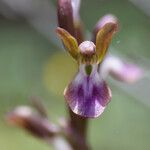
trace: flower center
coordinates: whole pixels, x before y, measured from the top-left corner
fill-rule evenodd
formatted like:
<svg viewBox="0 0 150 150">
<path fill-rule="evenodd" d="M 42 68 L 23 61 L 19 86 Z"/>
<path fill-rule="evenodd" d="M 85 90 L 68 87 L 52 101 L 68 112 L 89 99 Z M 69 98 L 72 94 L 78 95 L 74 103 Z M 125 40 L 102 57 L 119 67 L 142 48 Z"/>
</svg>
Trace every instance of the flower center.
<svg viewBox="0 0 150 150">
<path fill-rule="evenodd" d="M 83 42 L 79 45 L 80 53 L 83 55 L 93 55 L 95 52 L 95 44 L 93 42 L 89 41 L 85 41 Z"/>
<path fill-rule="evenodd" d="M 89 68 L 93 68 L 91 67 L 90 67 L 92 63 L 93 65 L 95 58 L 95 52 L 96 52 L 95 48 L 95 44 L 93 42 L 89 41 L 85 41 L 83 42 L 79 45 L 80 54 L 81 58 L 80 56 L 81 60 L 80 58 L 81 63 L 86 64 L 87 64 L 87 68 L 89 69 L 85 69 L 88 70 L 92 70 L 90 69 Z"/>
</svg>

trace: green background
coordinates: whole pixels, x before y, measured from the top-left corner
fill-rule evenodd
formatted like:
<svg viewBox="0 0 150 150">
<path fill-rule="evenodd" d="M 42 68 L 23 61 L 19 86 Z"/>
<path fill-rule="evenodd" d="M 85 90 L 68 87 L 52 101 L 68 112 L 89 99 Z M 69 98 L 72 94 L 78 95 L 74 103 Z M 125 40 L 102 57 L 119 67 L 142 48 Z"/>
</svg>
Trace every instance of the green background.
<svg viewBox="0 0 150 150">
<path fill-rule="evenodd" d="M 27 134 L 20 129 L 8 126 L 5 121 L 4 117 L 6 112 L 19 105 L 30 105 L 29 97 L 32 95 L 36 95 L 40 97 L 47 107 L 50 119 L 56 122 L 59 117 L 63 116 L 67 116 L 63 97 L 61 94 L 66 85 L 71 78 L 75 67 L 71 67 L 74 63 L 71 58 L 60 49 L 36 31 L 24 21 L 16 21 L 5 19 L 0 16 L 0 150 L 25 150 L 29 149 L 44 150 L 48 150 L 50 147 L 43 142 Z M 103 150 L 150 150 L 150 108 L 137 100 L 131 95 L 126 93 L 117 87 L 108 80 L 108 82 L 112 90 L 113 96 L 112 100 L 105 111 L 102 116 L 96 119 L 92 119 L 89 124 L 89 140 L 94 150 L 102 149 Z M 143 56 L 145 59 L 150 57 L 149 47 L 150 49 L 150 19 L 140 10 L 128 1 L 124 0 L 106 0 L 108 1 L 100 0 L 83 0 L 81 8 L 81 16 L 85 25 L 85 29 L 91 31 L 98 19 L 105 14 L 111 13 L 117 16 L 120 22 L 120 31 L 113 40 L 112 45 L 116 51 L 132 59 L 138 61 L 139 56 Z"/>
</svg>

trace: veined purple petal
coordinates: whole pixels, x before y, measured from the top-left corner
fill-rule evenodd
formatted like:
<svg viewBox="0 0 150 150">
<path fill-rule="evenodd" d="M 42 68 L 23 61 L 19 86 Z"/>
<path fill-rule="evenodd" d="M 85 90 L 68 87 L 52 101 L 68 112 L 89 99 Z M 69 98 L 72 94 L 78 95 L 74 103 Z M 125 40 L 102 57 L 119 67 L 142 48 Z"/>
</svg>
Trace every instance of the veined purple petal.
<svg viewBox="0 0 150 150">
<path fill-rule="evenodd" d="M 111 97 L 111 92 L 110 90 L 104 81 L 101 81 L 96 78 L 98 77 L 91 76 L 87 76 L 81 77 L 78 81 L 77 77 L 78 79 L 80 75 L 77 75 L 75 79 L 75 80 L 72 81 L 66 89 L 64 93 L 65 98 L 73 112 L 79 115 L 84 117 L 93 118 L 97 117 L 102 114 L 106 106 L 109 102 Z"/>
</svg>

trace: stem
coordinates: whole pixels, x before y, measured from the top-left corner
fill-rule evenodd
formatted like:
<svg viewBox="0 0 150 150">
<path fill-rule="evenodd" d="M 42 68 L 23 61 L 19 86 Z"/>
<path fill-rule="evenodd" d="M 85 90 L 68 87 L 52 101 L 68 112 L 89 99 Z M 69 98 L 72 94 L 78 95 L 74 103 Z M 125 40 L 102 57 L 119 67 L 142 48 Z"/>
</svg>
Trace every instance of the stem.
<svg viewBox="0 0 150 150">
<path fill-rule="evenodd" d="M 73 150 L 88 150 L 90 149 L 88 145 L 87 138 L 87 131 L 88 119 L 75 114 L 75 112 L 74 114 L 70 108 L 69 109 L 69 116 L 70 114 L 69 123 L 70 135 L 69 137 L 71 138 L 70 143 L 72 146 Z"/>
<path fill-rule="evenodd" d="M 90 149 L 87 143 L 87 127 L 88 119 L 75 114 L 76 113 L 73 113 L 71 109 L 68 106 L 69 114 L 69 122 L 66 128 L 65 130 L 64 128 L 64 135 L 72 147 L 73 150 L 88 150 Z M 83 29 L 83 25 L 81 21 L 76 18 L 73 18 L 73 13 L 78 13 L 76 9 L 72 7 L 72 1 L 70 0 L 57 0 L 57 11 L 58 21 L 58 25 L 68 31 L 71 35 L 75 37 L 79 45 L 84 40 Z M 74 7 L 78 7 L 79 6 L 76 6 Z M 77 5 L 77 3 L 75 4 Z"/>
</svg>

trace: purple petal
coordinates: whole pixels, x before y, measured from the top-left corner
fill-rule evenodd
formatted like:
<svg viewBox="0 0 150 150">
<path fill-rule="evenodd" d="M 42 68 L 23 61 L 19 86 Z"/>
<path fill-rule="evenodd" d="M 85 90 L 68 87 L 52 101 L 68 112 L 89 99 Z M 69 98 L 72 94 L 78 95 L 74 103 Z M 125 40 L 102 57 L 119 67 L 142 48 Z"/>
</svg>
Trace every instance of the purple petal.
<svg viewBox="0 0 150 150">
<path fill-rule="evenodd" d="M 96 80 L 92 78 L 87 76 L 88 77 L 84 77 L 83 80 L 77 83 L 76 82 L 75 80 L 69 84 L 64 93 L 66 99 L 70 107 L 74 113 L 84 117 L 93 118 L 97 117 L 102 114 L 106 106 L 110 100 L 111 96 L 111 92 L 110 90 L 104 81 L 94 81 Z"/>
</svg>

